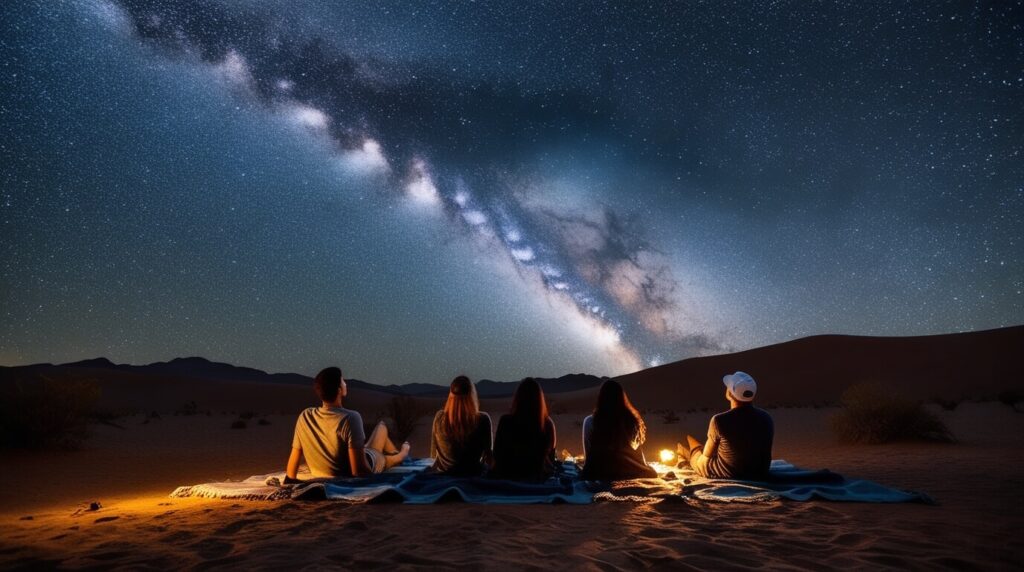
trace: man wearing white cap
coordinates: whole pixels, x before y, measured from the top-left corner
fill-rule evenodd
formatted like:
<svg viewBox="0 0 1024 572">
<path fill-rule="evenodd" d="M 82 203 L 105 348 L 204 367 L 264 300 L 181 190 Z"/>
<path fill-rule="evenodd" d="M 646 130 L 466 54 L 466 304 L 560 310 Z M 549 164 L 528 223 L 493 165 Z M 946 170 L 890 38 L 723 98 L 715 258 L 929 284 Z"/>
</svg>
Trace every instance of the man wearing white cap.
<svg viewBox="0 0 1024 572">
<path fill-rule="evenodd" d="M 730 404 L 730 410 L 713 416 L 709 425 L 707 442 L 703 445 L 692 436 L 687 435 L 688 446 L 678 445 L 680 454 L 698 474 L 711 478 L 758 479 L 766 476 L 770 466 L 774 427 L 771 416 L 765 411 L 752 405 L 758 387 L 753 378 L 746 373 L 738 371 L 722 378 L 726 388 L 725 396 Z"/>
</svg>

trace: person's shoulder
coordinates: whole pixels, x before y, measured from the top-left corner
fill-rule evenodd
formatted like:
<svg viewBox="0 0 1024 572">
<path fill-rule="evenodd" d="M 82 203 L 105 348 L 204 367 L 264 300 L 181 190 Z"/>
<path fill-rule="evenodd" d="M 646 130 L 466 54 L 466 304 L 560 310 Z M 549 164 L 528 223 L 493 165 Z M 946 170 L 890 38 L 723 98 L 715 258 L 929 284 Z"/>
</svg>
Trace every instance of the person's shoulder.
<svg viewBox="0 0 1024 572">
<path fill-rule="evenodd" d="M 444 414 L 444 410 L 442 409 L 436 412 L 433 419 L 433 423 L 436 424 L 440 422 L 443 418 Z"/>
<path fill-rule="evenodd" d="M 491 418 L 488 413 L 484 412 L 480 411 L 482 412 L 478 412 L 478 422 L 482 422 L 480 423 L 486 422 L 489 426 L 492 422 Z"/>
<path fill-rule="evenodd" d="M 753 406 L 752 409 L 756 411 L 758 415 L 770 421 L 772 420 L 772 416 L 768 411 L 764 409 L 759 407 Z"/>
<path fill-rule="evenodd" d="M 358 411 L 351 409 L 342 408 L 337 412 L 343 415 L 347 418 L 351 420 L 357 420 L 361 423 L 362 418 L 360 413 Z"/>
</svg>

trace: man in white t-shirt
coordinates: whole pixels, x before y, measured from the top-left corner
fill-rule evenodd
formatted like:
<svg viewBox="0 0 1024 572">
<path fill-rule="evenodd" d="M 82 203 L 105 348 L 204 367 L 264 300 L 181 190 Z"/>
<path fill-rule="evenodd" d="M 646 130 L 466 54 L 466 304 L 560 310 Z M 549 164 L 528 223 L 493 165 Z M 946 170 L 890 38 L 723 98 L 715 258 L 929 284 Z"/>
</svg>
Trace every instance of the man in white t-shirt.
<svg viewBox="0 0 1024 572">
<path fill-rule="evenodd" d="M 322 407 L 311 407 L 303 411 L 297 419 L 290 456 L 287 465 L 285 482 L 296 481 L 300 461 L 304 457 L 313 477 L 340 477 L 363 476 L 382 472 L 402 462 L 409 455 L 409 445 L 406 441 L 399 450 L 388 437 L 387 428 L 381 421 L 366 439 L 360 413 L 342 406 L 343 399 L 347 394 L 347 386 L 338 367 L 328 367 L 317 374 L 313 386 L 322 403 Z"/>
</svg>

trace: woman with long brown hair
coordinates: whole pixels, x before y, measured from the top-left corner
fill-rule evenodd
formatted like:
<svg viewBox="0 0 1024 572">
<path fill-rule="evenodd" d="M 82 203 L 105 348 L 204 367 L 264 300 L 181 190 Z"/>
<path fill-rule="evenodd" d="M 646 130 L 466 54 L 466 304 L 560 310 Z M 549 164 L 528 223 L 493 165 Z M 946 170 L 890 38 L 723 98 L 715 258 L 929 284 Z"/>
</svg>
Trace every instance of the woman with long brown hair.
<svg viewBox="0 0 1024 572">
<path fill-rule="evenodd" d="M 554 455 L 556 440 L 555 427 L 549 415 L 544 393 L 538 382 L 532 378 L 525 378 L 519 384 L 514 394 L 510 413 L 504 415 L 500 418 L 495 436 L 494 449 L 494 465 L 490 475 L 499 478 L 517 480 L 543 480 L 554 472 Z"/>
<path fill-rule="evenodd" d="M 647 464 L 640 448 L 646 438 L 646 426 L 640 414 L 632 404 L 621 385 L 613 380 L 606 380 L 599 390 L 597 404 L 593 414 L 585 418 L 583 424 L 583 438 L 585 465 L 580 475 L 587 480 L 607 480 L 652 477 L 656 477 L 656 471 Z"/>
<path fill-rule="evenodd" d="M 467 377 L 460 375 L 451 382 L 449 394 L 444 408 L 437 412 L 433 421 L 430 454 L 435 461 L 431 469 L 435 472 L 461 476 L 474 476 L 482 473 L 491 454 L 492 442 L 490 417 L 479 410 L 479 400 L 475 387 Z"/>
</svg>

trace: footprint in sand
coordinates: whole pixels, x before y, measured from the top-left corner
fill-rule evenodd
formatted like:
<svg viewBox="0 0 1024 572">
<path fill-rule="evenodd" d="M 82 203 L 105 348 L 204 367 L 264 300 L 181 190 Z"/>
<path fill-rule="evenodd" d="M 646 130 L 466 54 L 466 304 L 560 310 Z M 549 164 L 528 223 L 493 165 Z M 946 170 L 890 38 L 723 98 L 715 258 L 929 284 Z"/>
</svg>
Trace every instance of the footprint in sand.
<svg viewBox="0 0 1024 572">
<path fill-rule="evenodd" d="M 214 534 L 223 535 L 233 535 L 249 525 L 259 522 L 255 519 L 249 519 L 245 520 L 240 520 L 227 525 L 217 530 Z"/>
<path fill-rule="evenodd" d="M 190 548 L 194 550 L 199 556 L 205 559 L 215 559 L 224 557 L 233 550 L 234 544 L 214 539 L 205 539 L 191 545 Z"/>
<path fill-rule="evenodd" d="M 119 519 L 121 517 L 117 516 L 109 516 L 105 517 L 102 517 L 95 520 L 94 523 L 95 524 L 106 522 L 108 522 Z"/>
</svg>

